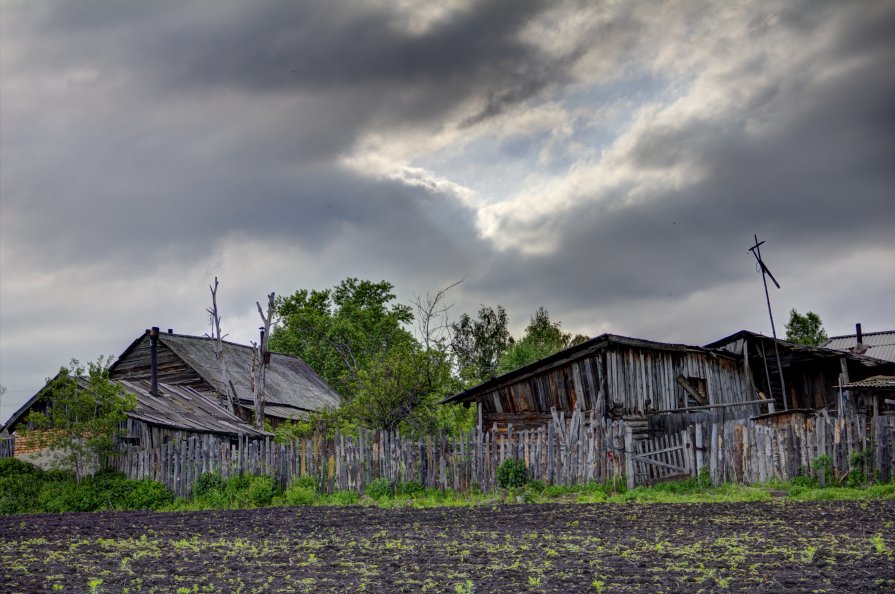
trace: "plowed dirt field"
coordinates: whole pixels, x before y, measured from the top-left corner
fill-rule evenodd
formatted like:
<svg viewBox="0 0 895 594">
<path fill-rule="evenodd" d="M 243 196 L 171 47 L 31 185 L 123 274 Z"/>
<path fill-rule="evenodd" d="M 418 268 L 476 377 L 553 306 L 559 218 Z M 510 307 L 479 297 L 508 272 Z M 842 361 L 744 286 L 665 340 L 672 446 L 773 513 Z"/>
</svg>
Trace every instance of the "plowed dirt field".
<svg viewBox="0 0 895 594">
<path fill-rule="evenodd" d="M 254 510 L 177 513 L 134 512 L 0 517 L 0 592 L 425 592 L 806 592 L 895 592 L 895 502 L 828 502 L 806 503 L 775 501 L 770 503 L 643 505 L 628 504 L 544 505 L 392 510 L 352 507 L 267 508 Z"/>
</svg>

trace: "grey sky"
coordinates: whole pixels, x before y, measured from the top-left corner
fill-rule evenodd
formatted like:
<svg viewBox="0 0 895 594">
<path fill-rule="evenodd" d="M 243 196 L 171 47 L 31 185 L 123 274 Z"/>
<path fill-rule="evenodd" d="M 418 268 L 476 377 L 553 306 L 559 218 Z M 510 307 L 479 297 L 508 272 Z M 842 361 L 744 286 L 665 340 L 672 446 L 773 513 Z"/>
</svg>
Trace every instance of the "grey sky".
<svg viewBox="0 0 895 594">
<path fill-rule="evenodd" d="M 568 329 L 592 335 L 609 331 L 657 340 L 703 343 L 742 328 L 769 332 L 760 281 L 747 250 L 754 233 L 769 241 L 764 254 L 784 288 L 772 295 L 780 332 L 789 307 L 817 311 L 833 334 L 850 332 L 859 320 L 867 331 L 895 328 L 895 69 L 895 4 L 887 2 L 620 3 L 491 1 L 483 2 L 57 2 L 0 0 L 0 383 L 8 388 L 0 418 L 4 418 L 70 358 L 117 354 L 150 324 L 201 335 L 206 329 L 207 283 L 219 275 L 225 331 L 247 342 L 259 326 L 253 303 L 268 293 L 331 286 L 347 276 L 391 280 L 403 300 L 466 278 L 451 294 L 456 314 L 499 303 L 507 307 L 517 333 L 540 304 Z"/>
</svg>

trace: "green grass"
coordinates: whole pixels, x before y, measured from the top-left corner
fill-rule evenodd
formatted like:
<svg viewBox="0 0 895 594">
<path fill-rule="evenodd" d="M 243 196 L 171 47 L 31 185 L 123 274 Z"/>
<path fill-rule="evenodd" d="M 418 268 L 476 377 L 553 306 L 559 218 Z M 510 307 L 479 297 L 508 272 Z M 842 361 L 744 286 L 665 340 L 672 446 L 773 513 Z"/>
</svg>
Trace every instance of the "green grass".
<svg viewBox="0 0 895 594">
<path fill-rule="evenodd" d="M 328 494 L 319 492 L 315 480 L 309 476 L 298 479 L 283 492 L 272 478 L 264 476 L 238 476 L 224 480 L 215 475 L 207 474 L 200 476 L 192 497 L 176 499 L 160 484 L 149 481 L 129 481 L 121 475 L 102 473 L 77 485 L 71 477 L 48 473 L 21 464 L 7 467 L 0 479 L 0 513 L 12 514 L 17 513 L 83 511 L 106 509 L 159 509 L 163 511 L 193 511 L 211 509 L 236 509 L 277 506 L 374 506 L 384 508 L 428 508 L 527 503 L 703 503 L 775 500 L 808 501 L 837 500 L 895 500 L 895 482 L 862 486 L 842 486 L 820 487 L 810 478 L 800 477 L 792 481 L 753 486 L 725 484 L 713 488 L 705 476 L 626 491 L 623 478 L 608 484 L 594 483 L 570 486 L 550 485 L 537 480 L 513 488 L 482 492 L 477 487 L 466 493 L 424 487 L 415 481 L 394 485 L 382 479 L 370 483 L 363 495 L 353 491 L 339 491 Z"/>
</svg>

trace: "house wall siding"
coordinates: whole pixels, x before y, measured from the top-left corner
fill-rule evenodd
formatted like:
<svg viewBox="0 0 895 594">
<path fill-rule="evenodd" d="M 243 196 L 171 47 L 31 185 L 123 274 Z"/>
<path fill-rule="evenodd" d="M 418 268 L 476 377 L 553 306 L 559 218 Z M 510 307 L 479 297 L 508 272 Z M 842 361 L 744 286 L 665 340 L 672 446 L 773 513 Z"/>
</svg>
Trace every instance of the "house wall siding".
<svg viewBox="0 0 895 594">
<path fill-rule="evenodd" d="M 727 404 L 750 401 L 754 398 L 741 364 L 733 359 L 699 351 L 669 351 L 620 345 L 614 345 L 498 387 L 482 395 L 483 421 L 486 426 L 513 424 L 515 428 L 544 424 L 549 419 L 551 408 L 569 413 L 579 407 L 585 411 L 595 410 L 600 416 L 629 417 L 642 417 L 656 410 L 670 410 L 682 407 L 686 402 L 687 394 L 677 381 L 677 377 L 704 379 L 708 404 Z M 736 418 L 758 414 L 757 405 L 726 408 L 726 418 Z"/>
</svg>

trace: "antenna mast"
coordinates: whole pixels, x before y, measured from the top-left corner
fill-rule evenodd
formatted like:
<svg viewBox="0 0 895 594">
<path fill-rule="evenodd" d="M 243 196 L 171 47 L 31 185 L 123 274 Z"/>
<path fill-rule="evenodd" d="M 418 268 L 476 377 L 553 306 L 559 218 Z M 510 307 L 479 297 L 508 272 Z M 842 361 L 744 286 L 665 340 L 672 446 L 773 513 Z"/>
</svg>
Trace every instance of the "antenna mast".
<svg viewBox="0 0 895 594">
<path fill-rule="evenodd" d="M 787 396 L 779 353 L 776 332 L 769 295 L 767 281 L 769 276 L 778 290 L 782 287 L 767 267 L 761 257 L 760 247 L 765 241 L 758 242 L 757 235 L 754 235 L 755 244 L 749 250 L 755 258 L 761 270 L 763 283 L 774 342 L 774 346 L 779 375 L 782 394 L 783 398 L 784 410 L 789 409 Z M 770 384 L 767 389 L 771 390 Z"/>
</svg>

